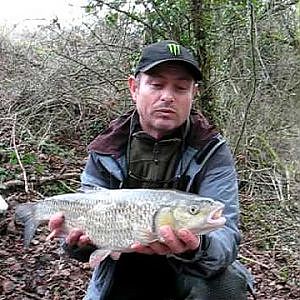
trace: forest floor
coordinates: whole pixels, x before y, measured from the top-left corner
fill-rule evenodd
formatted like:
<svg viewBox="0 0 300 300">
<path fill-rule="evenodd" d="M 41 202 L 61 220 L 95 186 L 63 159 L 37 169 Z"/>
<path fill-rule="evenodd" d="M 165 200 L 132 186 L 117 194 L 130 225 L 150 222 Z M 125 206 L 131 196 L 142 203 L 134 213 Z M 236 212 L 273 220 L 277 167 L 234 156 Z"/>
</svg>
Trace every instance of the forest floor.
<svg viewBox="0 0 300 300">
<path fill-rule="evenodd" d="M 74 191 L 79 185 L 79 178 L 75 176 L 69 178 L 62 176 L 67 173 L 78 174 L 82 171 L 84 156 L 72 159 L 52 154 L 47 155 L 43 154 L 30 166 L 41 171 L 41 167 L 36 168 L 36 166 L 43 166 L 43 176 L 51 178 L 43 183 L 32 185 L 30 193 L 25 193 L 23 187 L 18 186 L 18 181 L 14 182 L 16 187 L 12 184 L 8 190 L 3 190 L 2 193 L 9 205 L 9 209 L 5 215 L 0 215 L 0 300 L 18 300 L 41 299 L 57 300 L 62 299 L 83 299 L 92 271 L 87 263 L 81 263 L 66 256 L 61 252 L 58 241 L 45 241 L 48 233 L 47 225 L 40 227 L 30 247 L 25 249 L 22 243 L 22 226 L 14 222 L 14 211 L 17 204 L 40 199 L 42 195 L 46 195 Z M 300 276 L 299 261 L 299 221 L 295 215 L 297 211 L 284 209 L 273 199 L 262 199 L 258 201 L 241 193 L 241 230 L 243 234 L 239 258 L 253 274 L 256 283 L 255 287 L 257 299 L 266 300 L 275 300 L 300 299 L 300 291 L 299 280 Z M 3 164 L 3 169 L 10 170 L 10 174 L 20 167 L 11 160 Z M 9 181 L 7 177 L 2 177 L 2 182 Z M 59 174 L 54 179 L 53 174 Z M 29 169 L 30 162 L 25 168 Z M 248 299 L 253 299 L 250 295 Z"/>
</svg>

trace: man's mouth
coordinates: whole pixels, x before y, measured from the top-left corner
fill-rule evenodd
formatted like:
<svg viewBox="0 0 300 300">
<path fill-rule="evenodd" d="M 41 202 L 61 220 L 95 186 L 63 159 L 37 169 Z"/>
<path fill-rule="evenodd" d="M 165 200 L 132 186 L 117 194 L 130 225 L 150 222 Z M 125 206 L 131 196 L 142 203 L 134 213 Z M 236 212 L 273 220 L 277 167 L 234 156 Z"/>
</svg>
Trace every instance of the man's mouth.
<svg viewBox="0 0 300 300">
<path fill-rule="evenodd" d="M 154 110 L 159 113 L 168 114 L 173 114 L 177 112 L 173 109 L 169 108 L 161 108 Z"/>
</svg>

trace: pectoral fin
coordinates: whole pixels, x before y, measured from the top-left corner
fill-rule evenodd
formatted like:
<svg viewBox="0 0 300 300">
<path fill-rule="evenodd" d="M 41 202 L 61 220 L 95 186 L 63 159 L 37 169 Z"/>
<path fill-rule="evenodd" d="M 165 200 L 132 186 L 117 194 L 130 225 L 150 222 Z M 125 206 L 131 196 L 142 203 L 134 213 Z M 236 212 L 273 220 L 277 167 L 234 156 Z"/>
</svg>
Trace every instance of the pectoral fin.
<svg viewBox="0 0 300 300">
<path fill-rule="evenodd" d="M 89 263 L 92 269 L 93 268 L 94 268 L 101 263 L 104 259 L 110 255 L 111 251 L 112 250 L 106 250 L 96 249 L 91 255 L 89 259 Z"/>
<path fill-rule="evenodd" d="M 148 229 L 143 228 L 139 227 L 135 228 L 134 227 L 133 234 L 134 238 L 136 242 L 139 242 L 144 245 L 148 245 L 148 244 L 157 240 L 158 240 L 157 236 L 154 234 Z"/>
</svg>

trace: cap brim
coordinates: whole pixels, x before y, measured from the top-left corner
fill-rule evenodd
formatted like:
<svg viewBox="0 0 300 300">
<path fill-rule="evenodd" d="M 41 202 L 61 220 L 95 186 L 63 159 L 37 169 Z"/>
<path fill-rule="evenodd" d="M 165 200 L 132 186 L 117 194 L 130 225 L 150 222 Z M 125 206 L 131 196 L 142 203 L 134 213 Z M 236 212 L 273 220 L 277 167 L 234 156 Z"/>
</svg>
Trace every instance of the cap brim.
<svg viewBox="0 0 300 300">
<path fill-rule="evenodd" d="M 166 59 L 160 60 L 148 65 L 145 67 L 140 69 L 135 75 L 140 72 L 146 72 L 150 70 L 160 64 L 166 62 L 174 61 L 175 62 L 182 62 L 189 66 L 191 71 L 192 75 L 196 81 L 201 80 L 201 73 L 199 68 L 189 61 L 184 59 L 176 58 L 169 58 L 171 59 Z"/>
</svg>

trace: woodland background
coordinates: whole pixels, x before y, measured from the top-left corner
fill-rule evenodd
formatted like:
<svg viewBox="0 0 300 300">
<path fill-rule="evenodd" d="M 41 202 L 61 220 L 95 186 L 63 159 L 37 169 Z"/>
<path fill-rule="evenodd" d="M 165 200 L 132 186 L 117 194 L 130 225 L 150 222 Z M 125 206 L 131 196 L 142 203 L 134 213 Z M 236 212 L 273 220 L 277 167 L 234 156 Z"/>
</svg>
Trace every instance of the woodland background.
<svg viewBox="0 0 300 300">
<path fill-rule="evenodd" d="M 13 221 L 14 206 L 21 202 L 38 200 L 45 196 L 74 191 L 79 187 L 79 176 L 87 157 L 86 146 L 109 122 L 131 106 L 130 96 L 127 90 L 127 79 L 139 57 L 142 45 L 162 39 L 175 39 L 193 50 L 203 70 L 202 91 L 197 97 L 195 106 L 204 112 L 228 140 L 234 155 L 239 176 L 241 207 L 241 229 L 243 236 L 239 258 L 252 272 L 256 281 L 257 299 L 300 299 L 299 232 L 300 144 L 300 5 L 298 1 L 255 0 L 249 1 L 199 0 L 164 0 L 128 1 L 92 0 L 85 9 L 88 21 L 72 28 L 63 28 L 58 19 L 34 32 L 24 32 L 22 38 L 11 40 L 8 36 L 6 28 L 0 28 L 0 192 L 10 206 L 6 215 L 0 215 L 0 299 L 79 299 L 83 296 L 91 271 L 89 267 L 65 257 L 60 253 L 57 241 L 45 242 L 47 229 L 43 228 L 30 249 L 24 250 L 22 246 L 22 227 Z"/>
</svg>

